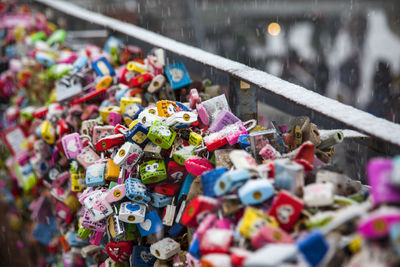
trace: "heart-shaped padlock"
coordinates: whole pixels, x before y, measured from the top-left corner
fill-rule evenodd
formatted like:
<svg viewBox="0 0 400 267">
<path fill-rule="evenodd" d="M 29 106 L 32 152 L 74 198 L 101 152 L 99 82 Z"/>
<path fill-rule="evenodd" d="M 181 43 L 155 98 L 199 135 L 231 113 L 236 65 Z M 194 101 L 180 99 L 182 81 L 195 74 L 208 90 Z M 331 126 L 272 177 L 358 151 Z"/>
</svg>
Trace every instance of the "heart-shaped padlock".
<svg viewBox="0 0 400 267">
<path fill-rule="evenodd" d="M 106 245 L 106 251 L 109 257 L 116 262 L 120 264 L 129 260 L 130 255 L 132 251 L 132 244 L 129 242 L 125 241 L 121 241 L 119 242 L 111 242 Z"/>
</svg>

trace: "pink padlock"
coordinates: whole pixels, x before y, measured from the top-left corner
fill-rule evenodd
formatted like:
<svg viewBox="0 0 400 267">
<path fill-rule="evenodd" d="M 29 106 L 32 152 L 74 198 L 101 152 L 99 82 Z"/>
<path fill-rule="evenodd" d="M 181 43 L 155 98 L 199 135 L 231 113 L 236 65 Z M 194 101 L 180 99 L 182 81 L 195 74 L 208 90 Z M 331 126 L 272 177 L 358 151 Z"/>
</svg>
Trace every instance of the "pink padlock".
<svg viewBox="0 0 400 267">
<path fill-rule="evenodd" d="M 90 240 L 90 243 L 93 245 L 99 246 L 101 242 L 104 232 L 94 232 Z"/>
<path fill-rule="evenodd" d="M 83 215 L 82 223 L 81 221 L 82 226 L 97 232 L 102 232 L 103 234 L 106 230 L 106 226 L 107 224 L 105 219 L 101 220 L 97 222 L 93 221 L 91 217 L 90 212 L 87 210 L 86 210 Z"/>
<path fill-rule="evenodd" d="M 202 174 L 206 171 L 212 170 L 214 168 L 213 167 L 210 161 L 207 159 L 197 156 L 192 156 L 185 161 L 185 166 L 188 172 L 196 176 L 198 176 Z"/>
<path fill-rule="evenodd" d="M 251 242 L 253 247 L 257 249 L 258 249 L 264 246 L 265 244 L 270 243 L 293 243 L 294 241 L 292 237 L 286 232 L 282 229 L 278 227 L 275 227 L 266 225 L 262 227 L 261 227 L 256 234 L 252 237 Z"/>
<path fill-rule="evenodd" d="M 217 220 L 217 216 L 215 214 L 211 213 L 209 213 L 201 222 L 198 227 L 196 233 L 199 243 L 202 239 L 205 233 L 211 228 L 212 228 Z"/>
<path fill-rule="evenodd" d="M 186 257 L 187 265 L 189 267 L 200 267 L 201 265 L 200 266 L 200 261 L 192 255 L 190 253 L 186 253 Z"/>
<path fill-rule="evenodd" d="M 191 109 L 195 109 L 197 104 L 200 104 L 201 102 L 200 96 L 199 95 L 197 89 L 194 88 L 190 90 L 190 107 Z"/>
<path fill-rule="evenodd" d="M 205 125 L 206 126 L 208 126 L 210 121 L 209 120 L 209 115 L 205 107 L 201 104 L 197 104 L 196 107 L 201 123 Z"/>
<path fill-rule="evenodd" d="M 75 158 L 82 152 L 83 146 L 82 142 L 78 133 L 74 133 L 64 136 L 61 140 L 64 151 L 65 154 L 68 159 L 73 159 Z"/>
<path fill-rule="evenodd" d="M 237 143 L 240 136 L 248 133 L 245 127 L 241 121 L 239 121 L 237 122 L 227 126 L 224 129 L 225 134 L 226 132 L 226 139 L 230 146 L 231 145 L 232 146 L 236 144 Z"/>
<path fill-rule="evenodd" d="M 215 227 L 219 229 L 223 229 L 228 230 L 232 229 L 232 226 L 233 224 L 231 220 L 226 218 L 222 218 L 222 219 L 217 220 L 215 224 Z"/>
<path fill-rule="evenodd" d="M 112 203 L 120 200 L 125 197 L 126 193 L 125 188 L 125 184 L 119 184 L 108 191 L 104 198 L 104 200 L 108 202 L 108 203 Z"/>
<path fill-rule="evenodd" d="M 379 209 L 372 212 L 368 214 L 358 222 L 358 231 L 366 238 L 381 238 L 387 236 L 392 225 L 400 222 L 400 209 L 392 207 L 383 207 Z"/>
<path fill-rule="evenodd" d="M 209 130 L 211 133 L 220 131 L 221 130 L 226 126 L 237 122 L 241 122 L 239 118 L 238 118 L 229 111 L 227 110 L 222 110 L 215 119 L 212 123 L 209 128 Z"/>
<path fill-rule="evenodd" d="M 227 230 L 214 228 L 210 228 L 205 234 L 200 244 L 200 250 L 202 255 L 204 255 L 212 253 L 228 253 L 230 247 L 233 239 L 233 234 L 234 234 L 232 230 Z"/>
<path fill-rule="evenodd" d="M 115 126 L 119 124 L 121 124 L 122 120 L 121 114 L 116 112 L 110 112 L 109 117 L 109 125 Z"/>
</svg>

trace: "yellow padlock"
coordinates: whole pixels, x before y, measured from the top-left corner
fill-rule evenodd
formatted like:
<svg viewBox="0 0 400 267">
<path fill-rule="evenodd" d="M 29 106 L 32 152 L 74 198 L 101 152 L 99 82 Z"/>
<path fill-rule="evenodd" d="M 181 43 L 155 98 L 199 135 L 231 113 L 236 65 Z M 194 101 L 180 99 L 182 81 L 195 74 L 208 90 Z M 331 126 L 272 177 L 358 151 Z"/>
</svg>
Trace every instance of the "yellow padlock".
<svg viewBox="0 0 400 267">
<path fill-rule="evenodd" d="M 109 181 L 117 181 L 119 176 L 120 168 L 118 165 L 116 165 L 112 159 L 109 159 L 106 166 L 105 179 Z"/>
<path fill-rule="evenodd" d="M 109 119 L 109 116 L 111 112 L 121 113 L 121 108 L 116 106 L 108 106 L 110 107 L 101 108 L 100 111 L 100 115 L 102 119 L 105 123 L 108 123 Z"/>
<path fill-rule="evenodd" d="M 266 214 L 260 210 L 250 207 L 247 207 L 243 216 L 242 219 L 239 230 L 240 234 L 245 237 L 251 239 L 260 227 L 266 225 L 273 227 L 278 227 L 279 225 L 275 218 L 272 217 Z"/>
<path fill-rule="evenodd" d="M 173 101 L 165 100 L 161 100 L 156 103 L 157 110 L 158 112 L 158 116 L 165 117 L 169 117 L 171 116 L 178 111 L 178 107 L 177 106 Z"/>
<path fill-rule="evenodd" d="M 81 192 L 83 189 L 81 182 L 84 180 L 79 180 L 84 178 L 82 173 L 77 173 L 75 174 L 71 174 L 71 191 L 76 192 Z"/>
<path fill-rule="evenodd" d="M 100 90 L 104 90 L 110 87 L 110 86 L 112 82 L 112 77 L 110 76 L 105 76 L 101 77 L 95 87 L 95 90 L 100 91 Z"/>
<path fill-rule="evenodd" d="M 146 72 L 147 72 L 147 70 L 144 65 L 141 64 L 137 62 L 131 61 L 129 62 L 128 62 L 126 67 L 128 71 L 140 73 L 140 74 Z"/>
<path fill-rule="evenodd" d="M 189 136 L 189 144 L 195 146 L 197 146 L 201 144 L 203 139 L 201 135 L 195 132 L 191 132 Z"/>
<path fill-rule="evenodd" d="M 80 202 L 74 194 L 70 194 L 65 198 L 64 203 L 65 204 L 69 207 L 72 212 L 74 212 L 78 210 L 81 206 Z"/>
<path fill-rule="evenodd" d="M 40 130 L 41 136 L 44 140 L 46 142 L 49 144 L 54 144 L 55 142 L 55 130 L 52 124 L 48 121 L 43 121 Z"/>
</svg>

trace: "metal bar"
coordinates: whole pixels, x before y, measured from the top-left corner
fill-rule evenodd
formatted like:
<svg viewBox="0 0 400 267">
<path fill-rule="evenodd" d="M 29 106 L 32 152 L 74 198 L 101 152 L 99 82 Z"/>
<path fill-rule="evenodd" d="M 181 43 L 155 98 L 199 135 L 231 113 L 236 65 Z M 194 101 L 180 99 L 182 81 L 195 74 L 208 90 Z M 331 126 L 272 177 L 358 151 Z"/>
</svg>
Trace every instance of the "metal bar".
<svg viewBox="0 0 400 267">
<path fill-rule="evenodd" d="M 38 2 L 58 10 L 64 13 L 105 27 L 130 36 L 154 46 L 159 47 L 178 55 L 213 68 L 219 71 L 224 72 L 237 79 L 246 82 L 262 91 L 279 99 L 284 101 L 286 105 L 293 105 L 304 108 L 338 123 L 342 127 L 353 129 L 394 145 L 400 148 L 400 125 L 388 121 L 321 95 L 304 88 L 282 80 L 269 74 L 242 64 L 202 50 L 179 42 L 136 26 L 90 11 L 68 2 L 51 0 L 34 0 Z"/>
</svg>

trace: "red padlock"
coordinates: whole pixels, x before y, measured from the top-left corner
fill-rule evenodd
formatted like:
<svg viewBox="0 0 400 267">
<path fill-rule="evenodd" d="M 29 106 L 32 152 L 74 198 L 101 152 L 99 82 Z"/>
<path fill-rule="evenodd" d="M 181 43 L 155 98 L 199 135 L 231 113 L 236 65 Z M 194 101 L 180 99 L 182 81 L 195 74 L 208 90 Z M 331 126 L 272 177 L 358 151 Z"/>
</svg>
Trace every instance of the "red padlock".
<svg viewBox="0 0 400 267">
<path fill-rule="evenodd" d="M 181 223 L 187 226 L 196 228 L 198 226 L 198 222 L 197 220 L 198 216 L 204 213 L 205 212 L 214 212 L 218 207 L 218 202 L 215 198 L 203 196 L 204 195 L 199 195 L 194 198 L 187 206 L 182 216 Z"/>
<path fill-rule="evenodd" d="M 202 175 L 204 172 L 209 171 L 213 169 L 213 166 L 209 160 L 198 156 L 190 156 L 185 162 L 185 166 L 188 172 L 193 175 L 196 176 Z"/>
<path fill-rule="evenodd" d="M 96 144 L 96 150 L 99 151 L 104 151 L 110 148 L 115 146 L 119 146 L 125 143 L 125 136 L 122 134 L 117 134 L 113 135 L 110 135 L 103 138 L 99 140 Z"/>
<path fill-rule="evenodd" d="M 201 255 L 204 255 L 212 253 L 228 253 L 230 247 L 233 239 L 233 232 L 232 230 L 212 228 L 207 231 L 203 237 L 200 244 L 200 249 Z"/>
<path fill-rule="evenodd" d="M 36 109 L 32 112 L 32 115 L 36 118 L 44 118 L 46 115 L 48 111 L 48 107 L 42 106 L 44 107 L 40 107 Z"/>
<path fill-rule="evenodd" d="M 180 184 L 159 184 L 161 185 L 156 185 L 154 188 L 154 192 L 164 195 L 170 196 L 174 196 L 178 191 L 180 187 Z"/>
<path fill-rule="evenodd" d="M 242 248 L 234 247 L 230 249 L 230 253 L 231 261 L 232 262 L 234 266 L 240 267 L 244 266 L 244 262 L 252 253 L 249 251 Z"/>
<path fill-rule="evenodd" d="M 294 241 L 292 237 L 286 232 L 280 228 L 266 225 L 262 227 L 261 227 L 259 231 L 252 237 L 251 242 L 253 247 L 257 249 L 258 249 L 264 246 L 265 244 L 270 243 L 293 243 Z"/>
<path fill-rule="evenodd" d="M 275 199 L 269 211 L 269 215 L 275 217 L 278 222 L 282 228 L 287 231 L 291 231 L 293 227 L 301 213 L 301 211 L 304 205 L 303 201 L 297 197 L 291 194 L 285 190 L 281 190 Z"/>
<path fill-rule="evenodd" d="M 120 264 L 129 260 L 130 255 L 132 252 L 132 243 L 127 241 L 122 241 L 118 242 L 111 242 L 106 245 L 106 251 L 109 257 L 116 262 Z"/>
<path fill-rule="evenodd" d="M 173 161 L 169 161 L 167 169 L 168 177 L 167 179 L 172 182 L 176 182 L 183 181 L 186 176 L 185 177 L 186 170 L 184 166 L 180 165 L 177 162 Z"/>
<path fill-rule="evenodd" d="M 149 73 L 144 73 L 135 77 L 129 81 L 129 86 L 132 87 L 139 87 L 143 85 L 144 83 L 149 82 L 153 79 L 153 75 L 152 75 Z"/>
</svg>

